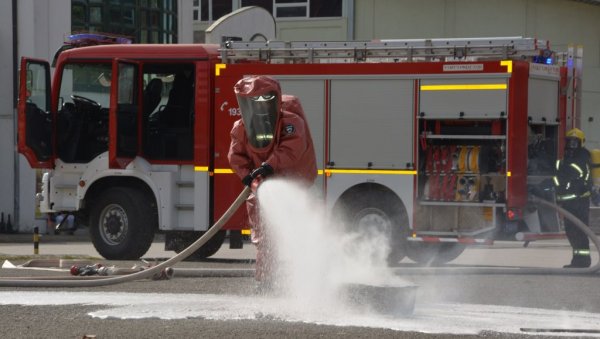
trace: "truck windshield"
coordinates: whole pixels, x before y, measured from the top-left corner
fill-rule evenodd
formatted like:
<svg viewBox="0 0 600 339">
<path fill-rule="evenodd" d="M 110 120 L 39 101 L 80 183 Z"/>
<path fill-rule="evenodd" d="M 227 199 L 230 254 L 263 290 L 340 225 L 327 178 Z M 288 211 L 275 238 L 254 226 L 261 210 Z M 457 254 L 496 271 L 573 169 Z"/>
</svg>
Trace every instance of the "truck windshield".
<svg viewBox="0 0 600 339">
<path fill-rule="evenodd" d="M 65 65 L 63 69 L 61 80 L 57 113 L 57 156 L 65 162 L 74 162 L 87 163 L 98 155 L 108 150 L 108 117 L 110 101 L 111 63 L 73 63 Z"/>
<path fill-rule="evenodd" d="M 87 98 L 99 104 L 103 107 L 108 107 L 110 98 L 110 84 L 112 67 L 110 63 L 98 64 L 100 63 L 83 63 L 79 64 L 68 64 L 64 67 L 62 77 L 60 89 L 60 98 L 61 104 L 68 102 L 74 103 L 71 95 Z"/>
</svg>

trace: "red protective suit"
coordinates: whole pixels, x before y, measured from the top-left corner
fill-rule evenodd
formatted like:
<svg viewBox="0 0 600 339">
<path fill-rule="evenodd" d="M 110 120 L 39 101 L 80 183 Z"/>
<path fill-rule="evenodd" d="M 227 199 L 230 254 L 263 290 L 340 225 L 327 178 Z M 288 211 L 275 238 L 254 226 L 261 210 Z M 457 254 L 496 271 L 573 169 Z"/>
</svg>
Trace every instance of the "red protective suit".
<svg viewBox="0 0 600 339">
<path fill-rule="evenodd" d="M 270 77 L 262 76 L 253 76 L 241 80 L 233 87 L 239 99 L 241 97 L 255 97 L 269 93 L 275 93 L 278 100 L 277 118 L 272 139 L 269 145 L 258 149 L 249 142 L 247 129 L 243 119 L 236 121 L 231 131 L 231 142 L 228 157 L 231 166 L 240 178 L 244 178 L 264 162 L 268 163 L 273 169 L 272 177 L 287 178 L 304 183 L 308 186 L 312 185 L 317 175 L 316 158 L 313 143 L 304 113 L 299 101 L 295 96 L 287 95 L 281 95 L 281 90 L 278 82 Z M 247 205 L 249 224 L 252 228 L 252 240 L 257 246 L 256 280 L 262 281 L 269 278 L 272 257 L 269 254 L 271 247 L 261 224 L 258 202 L 255 195 L 256 189 L 262 178 L 253 181 L 253 192 L 247 200 Z"/>
</svg>

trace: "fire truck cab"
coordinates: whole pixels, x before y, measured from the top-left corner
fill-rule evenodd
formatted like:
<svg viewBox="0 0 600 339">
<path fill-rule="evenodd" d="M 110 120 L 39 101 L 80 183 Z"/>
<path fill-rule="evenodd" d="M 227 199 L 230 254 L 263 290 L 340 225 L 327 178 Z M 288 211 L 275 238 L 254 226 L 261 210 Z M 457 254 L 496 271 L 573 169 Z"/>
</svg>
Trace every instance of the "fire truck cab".
<svg viewBox="0 0 600 339">
<path fill-rule="evenodd" d="M 210 226 L 226 209 L 243 186 L 228 165 L 229 130 L 240 115 L 232 85 L 246 75 L 266 74 L 279 80 L 284 93 L 298 96 L 306 113 L 316 149 L 319 174 L 317 184 L 326 206 L 352 230 L 375 228 L 387 234 L 392 265 L 406 256 L 420 264 L 443 263 L 458 257 L 467 244 L 488 244 L 497 239 L 532 240 L 563 235 L 560 217 L 528 202 L 528 187 L 537 186 L 552 177 L 555 160 L 560 159 L 564 132 L 579 123 L 577 110 L 580 55 L 573 49 L 564 54 L 551 51 L 548 42 L 530 38 L 497 38 L 323 42 L 250 42 L 228 41 L 220 45 L 143 45 L 119 44 L 74 48 L 59 54 L 51 87 L 48 62 L 29 59 L 22 60 L 19 109 L 19 150 L 34 168 L 47 168 L 39 201 L 42 212 L 72 212 L 88 221 L 95 249 L 107 259 L 139 258 L 147 251 L 157 230 L 167 235 L 167 249 L 181 251 Z M 213 255 L 226 235 L 222 232 L 196 254 L 201 257 Z M 234 236 L 246 227 L 242 210 L 225 227 Z"/>
</svg>

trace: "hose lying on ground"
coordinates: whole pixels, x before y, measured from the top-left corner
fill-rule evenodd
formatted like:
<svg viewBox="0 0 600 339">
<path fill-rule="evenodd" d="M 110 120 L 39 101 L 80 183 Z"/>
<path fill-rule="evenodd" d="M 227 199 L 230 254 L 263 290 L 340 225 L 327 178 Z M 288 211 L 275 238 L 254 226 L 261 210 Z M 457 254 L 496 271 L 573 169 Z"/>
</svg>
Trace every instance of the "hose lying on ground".
<svg viewBox="0 0 600 339">
<path fill-rule="evenodd" d="M 400 275 L 407 274 L 496 274 L 542 274 L 546 275 L 559 274 L 590 274 L 600 271 L 600 240 L 588 226 L 568 211 L 556 204 L 535 196 L 531 196 L 531 202 L 538 203 L 553 208 L 560 214 L 571 221 L 581 230 L 586 234 L 595 246 L 599 254 L 599 259 L 595 265 L 585 268 L 544 268 L 522 267 L 448 267 L 408 268 L 398 268 L 393 270 L 393 272 Z"/>
<path fill-rule="evenodd" d="M 115 277 L 71 277 L 67 279 L 59 277 L 36 278 L 6 279 L 0 279 L 0 287 L 88 287 L 103 286 L 152 277 L 163 269 L 171 266 L 183 260 L 193 253 L 211 238 L 222 227 L 245 200 L 251 191 L 247 186 L 220 219 L 199 239 L 179 254 L 158 265 L 136 273 Z M 594 265 L 587 268 L 541 268 L 519 267 L 443 267 L 417 268 L 405 267 L 393 269 L 394 273 L 401 275 L 420 274 L 541 274 L 549 275 L 554 274 L 588 274 L 595 273 L 600 270 L 600 260 Z M 181 269 L 185 276 L 204 277 L 240 277 L 253 275 L 253 270 L 245 269 L 222 270 L 218 269 L 199 270 L 191 269 Z M 569 212 L 555 204 L 537 197 L 533 197 L 533 202 L 543 204 L 556 210 L 566 218 L 570 220 L 589 237 L 600 254 L 600 239 L 581 221 Z"/>
<path fill-rule="evenodd" d="M 252 190 L 246 186 L 244 189 L 219 220 L 211 227 L 198 239 L 188 247 L 178 254 L 163 262 L 150 268 L 134 273 L 120 276 L 98 277 L 94 277 L 90 279 L 80 279 L 83 277 L 78 277 L 75 279 L 42 279 L 38 280 L 32 279 L 0 279 L 0 287 L 89 287 L 104 286 L 142 279 L 151 277 L 165 269 L 170 267 L 183 260 L 195 252 L 216 234 L 246 200 Z"/>
</svg>

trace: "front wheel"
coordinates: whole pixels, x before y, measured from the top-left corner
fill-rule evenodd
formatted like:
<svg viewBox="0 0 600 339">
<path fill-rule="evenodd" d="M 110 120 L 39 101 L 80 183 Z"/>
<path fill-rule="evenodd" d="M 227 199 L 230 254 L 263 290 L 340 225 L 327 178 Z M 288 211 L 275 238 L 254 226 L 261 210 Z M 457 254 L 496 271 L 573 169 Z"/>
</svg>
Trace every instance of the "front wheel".
<svg viewBox="0 0 600 339">
<path fill-rule="evenodd" d="M 115 187 L 102 192 L 97 200 L 95 200 L 90 213 L 90 232 L 93 244 L 100 255 L 109 260 L 133 260 L 138 259 L 146 253 L 152 243 L 157 222 L 156 217 L 156 212 L 151 203 L 142 193 L 134 189 L 122 187 Z"/>
</svg>

